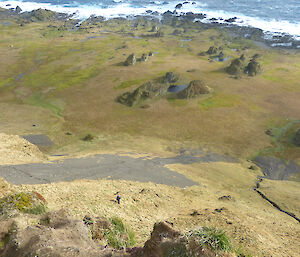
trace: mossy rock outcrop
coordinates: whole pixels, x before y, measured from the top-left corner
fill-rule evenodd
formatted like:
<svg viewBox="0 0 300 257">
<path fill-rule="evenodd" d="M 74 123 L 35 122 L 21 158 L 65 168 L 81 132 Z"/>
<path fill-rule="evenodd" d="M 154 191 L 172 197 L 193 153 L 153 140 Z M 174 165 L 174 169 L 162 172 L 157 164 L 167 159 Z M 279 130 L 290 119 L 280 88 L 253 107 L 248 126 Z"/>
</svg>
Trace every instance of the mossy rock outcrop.
<svg viewBox="0 0 300 257">
<path fill-rule="evenodd" d="M 261 68 L 260 64 L 255 60 L 257 59 L 252 59 L 249 63 L 245 69 L 245 73 L 249 75 L 250 76 L 254 76 L 260 73 L 261 73 Z"/>
<path fill-rule="evenodd" d="M 231 75 L 240 75 L 244 72 L 245 66 L 244 60 L 244 56 L 243 55 L 239 58 L 237 58 L 232 61 L 229 67 L 226 68 L 226 72 Z"/>
<path fill-rule="evenodd" d="M 293 138 L 293 144 L 298 147 L 300 147 L 300 129 L 298 129 L 298 130 L 295 134 Z"/>
<path fill-rule="evenodd" d="M 164 83 L 174 83 L 178 81 L 179 79 L 179 75 L 173 72 L 167 72 L 163 78 L 162 81 Z"/>
<path fill-rule="evenodd" d="M 167 94 L 168 86 L 169 85 L 165 84 L 156 83 L 149 81 L 142 85 L 132 92 L 127 92 L 118 97 L 117 97 L 116 101 L 120 103 L 131 107 L 139 103 L 140 101 L 159 96 Z"/>
<path fill-rule="evenodd" d="M 206 54 L 211 55 L 217 54 L 219 49 L 219 48 L 212 46 L 207 50 Z"/>
<path fill-rule="evenodd" d="M 134 53 L 130 54 L 132 55 L 129 55 L 124 63 L 125 66 L 132 66 L 136 64 L 136 57 Z"/>
<path fill-rule="evenodd" d="M 36 20 L 39 21 L 49 21 L 53 20 L 57 18 L 57 13 L 49 10 L 43 9 L 38 9 L 30 12 L 29 14 L 31 18 Z"/>
<path fill-rule="evenodd" d="M 177 94 L 178 98 L 185 99 L 191 98 L 195 97 L 199 95 L 211 93 L 210 92 L 213 90 L 205 84 L 202 80 L 193 80 L 195 81 L 191 81 L 188 87 L 178 93 Z"/>
</svg>

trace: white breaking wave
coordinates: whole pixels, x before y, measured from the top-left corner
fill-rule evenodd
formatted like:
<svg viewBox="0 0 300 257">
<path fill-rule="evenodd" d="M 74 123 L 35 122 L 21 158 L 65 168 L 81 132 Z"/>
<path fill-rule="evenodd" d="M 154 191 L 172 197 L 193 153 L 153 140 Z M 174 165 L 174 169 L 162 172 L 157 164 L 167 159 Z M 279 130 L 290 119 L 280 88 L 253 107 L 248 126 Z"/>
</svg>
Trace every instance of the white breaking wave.
<svg viewBox="0 0 300 257">
<path fill-rule="evenodd" d="M 204 8 L 203 12 L 208 15 L 205 21 L 208 22 L 210 18 L 219 18 L 228 19 L 233 17 L 237 17 L 237 20 L 232 24 L 236 24 L 242 26 L 248 26 L 261 29 L 265 32 L 267 32 L 287 34 L 293 35 L 295 38 L 300 39 L 300 23 L 292 23 L 286 20 L 274 20 L 276 19 L 268 20 L 262 19 L 254 17 L 246 16 L 242 14 L 238 13 L 232 13 L 221 11 L 215 11 L 205 10 Z M 218 20 L 221 24 L 225 20 Z"/>
<path fill-rule="evenodd" d="M 84 20 L 91 16 L 91 15 L 102 16 L 106 18 L 123 17 L 134 15 L 140 15 L 145 14 L 148 9 L 159 13 L 163 13 L 169 10 L 174 11 L 176 4 L 172 3 L 164 4 L 161 2 L 143 7 L 135 7 L 127 3 L 123 3 L 122 0 L 114 0 L 117 5 L 105 7 L 101 5 L 84 5 L 74 6 L 54 5 L 47 3 L 28 2 L 16 1 L 0 1 L 0 7 L 7 8 L 14 8 L 19 5 L 23 11 L 30 11 L 41 8 L 63 13 L 67 13 L 78 19 Z M 210 18 L 219 18 L 228 19 L 234 17 L 239 18 L 233 23 L 241 26 L 249 26 L 261 29 L 266 32 L 289 34 L 300 40 L 300 23 L 293 23 L 286 20 L 267 20 L 246 16 L 240 13 L 233 13 L 221 11 L 212 11 L 205 8 L 205 4 L 198 3 L 194 4 L 191 2 L 184 4 L 182 8 L 176 11 L 180 14 L 188 12 L 199 13 L 203 13 L 207 14 L 207 18 L 203 21 L 208 23 Z M 221 23 L 225 21 L 219 20 L 217 21 Z"/>
</svg>

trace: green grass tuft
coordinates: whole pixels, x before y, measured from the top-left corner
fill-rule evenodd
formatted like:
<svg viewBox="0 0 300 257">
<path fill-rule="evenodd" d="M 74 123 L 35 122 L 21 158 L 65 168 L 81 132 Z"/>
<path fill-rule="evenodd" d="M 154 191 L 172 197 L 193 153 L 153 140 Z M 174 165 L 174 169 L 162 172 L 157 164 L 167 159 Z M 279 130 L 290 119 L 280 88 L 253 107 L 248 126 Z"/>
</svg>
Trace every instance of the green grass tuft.
<svg viewBox="0 0 300 257">
<path fill-rule="evenodd" d="M 214 251 L 231 251 L 232 247 L 231 246 L 230 241 L 226 234 L 222 231 L 215 228 L 207 227 L 200 228 L 202 229 L 191 231 L 188 235 L 189 238 L 193 238 L 199 242 L 202 245 L 209 248 Z"/>
</svg>

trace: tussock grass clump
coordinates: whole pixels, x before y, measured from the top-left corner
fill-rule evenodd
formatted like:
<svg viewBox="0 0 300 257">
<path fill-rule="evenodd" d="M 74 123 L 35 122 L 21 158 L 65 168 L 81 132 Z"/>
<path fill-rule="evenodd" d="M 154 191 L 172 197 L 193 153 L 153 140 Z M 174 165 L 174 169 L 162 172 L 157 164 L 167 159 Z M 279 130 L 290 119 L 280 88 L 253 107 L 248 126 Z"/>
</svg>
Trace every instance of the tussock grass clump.
<svg viewBox="0 0 300 257">
<path fill-rule="evenodd" d="M 209 227 L 202 227 L 201 229 L 195 230 L 192 231 L 186 234 L 187 238 L 195 240 L 196 242 L 201 244 L 202 246 L 207 247 L 214 251 L 231 251 L 232 249 L 229 238 L 227 236 L 224 232 L 215 228 Z"/>
<path fill-rule="evenodd" d="M 134 232 L 126 226 L 125 226 L 123 222 L 120 218 L 114 216 L 111 220 L 111 225 L 109 229 L 105 232 L 104 237 L 106 238 L 109 245 L 114 248 L 119 249 L 133 246 L 135 243 L 135 239 Z"/>
<path fill-rule="evenodd" d="M 38 215 L 39 214 L 45 213 L 46 211 L 45 199 L 39 194 L 35 192 L 21 192 L 12 194 L 0 199 L 0 215 L 6 215 L 11 216 L 16 213 L 26 213 Z"/>
<path fill-rule="evenodd" d="M 94 219 L 86 215 L 83 221 L 88 227 L 90 231 L 93 240 L 98 242 L 102 242 L 104 245 L 108 245 L 116 249 L 120 249 L 124 248 L 131 247 L 135 244 L 135 237 L 134 233 L 131 229 L 126 226 L 120 218 L 116 217 L 109 219 L 102 217 Z"/>
</svg>

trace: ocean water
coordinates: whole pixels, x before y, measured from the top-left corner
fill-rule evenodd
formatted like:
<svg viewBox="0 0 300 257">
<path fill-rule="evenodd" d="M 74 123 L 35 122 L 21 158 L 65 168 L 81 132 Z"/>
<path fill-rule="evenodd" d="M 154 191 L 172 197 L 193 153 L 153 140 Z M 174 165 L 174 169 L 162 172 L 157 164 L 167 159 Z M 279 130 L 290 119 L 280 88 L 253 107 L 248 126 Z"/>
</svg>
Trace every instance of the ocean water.
<svg viewBox="0 0 300 257">
<path fill-rule="evenodd" d="M 167 0 L 78 0 L 74 1 L 58 0 L 48 0 L 12 1 L 0 0 L 0 7 L 9 8 L 13 8 L 19 5 L 23 11 L 29 11 L 40 8 L 45 8 L 50 10 L 73 14 L 75 18 L 84 19 L 88 18 L 91 14 L 100 15 L 108 18 L 131 15 L 145 14 L 147 10 L 155 11 L 162 13 L 169 10 L 174 12 L 175 6 L 179 3 L 185 3 L 182 8 L 177 10 L 178 13 L 190 12 L 207 14 L 207 19 L 203 21 L 209 22 L 209 18 L 221 18 L 226 19 L 234 17 L 238 18 L 235 23 L 242 26 L 250 26 L 259 28 L 267 32 L 278 33 L 284 33 L 292 35 L 300 39 L 300 0 L 267 0 L 195 0 L 189 1 Z M 219 22 L 223 22 L 221 19 Z"/>
</svg>

